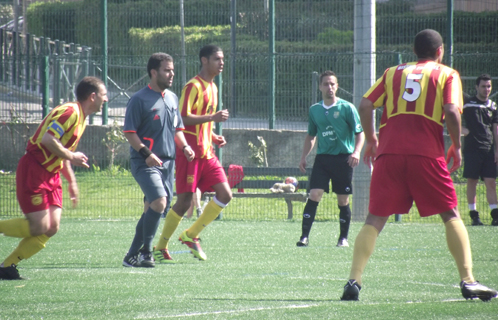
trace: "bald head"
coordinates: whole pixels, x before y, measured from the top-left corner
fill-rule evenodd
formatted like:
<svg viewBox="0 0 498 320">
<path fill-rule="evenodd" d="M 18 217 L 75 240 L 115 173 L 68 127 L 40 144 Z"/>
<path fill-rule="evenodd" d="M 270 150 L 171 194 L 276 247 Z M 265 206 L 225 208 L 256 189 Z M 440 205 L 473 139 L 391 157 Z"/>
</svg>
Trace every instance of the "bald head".
<svg viewBox="0 0 498 320">
<path fill-rule="evenodd" d="M 415 36 L 414 45 L 414 51 L 418 58 L 421 59 L 427 58 L 428 59 L 434 59 L 436 56 L 437 49 L 443 45 L 443 41 L 441 35 L 436 31 L 432 29 L 426 29 L 421 31 Z"/>
</svg>

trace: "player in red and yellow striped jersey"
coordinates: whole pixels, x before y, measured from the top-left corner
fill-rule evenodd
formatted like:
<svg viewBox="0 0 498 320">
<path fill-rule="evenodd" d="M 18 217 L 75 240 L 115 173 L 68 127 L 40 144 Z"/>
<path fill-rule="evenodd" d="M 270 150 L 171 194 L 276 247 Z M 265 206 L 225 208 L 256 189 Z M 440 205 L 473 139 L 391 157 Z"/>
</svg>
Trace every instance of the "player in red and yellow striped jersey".
<svg viewBox="0 0 498 320">
<path fill-rule="evenodd" d="M 403 64 L 387 69 L 384 74 L 365 94 L 359 106 L 359 112 L 366 139 L 364 160 L 367 165 L 374 165 L 371 182 L 369 212 L 365 224 L 356 238 L 349 280 L 344 289 L 341 300 L 358 300 L 362 281 L 362 275 L 369 258 L 373 252 L 376 240 L 391 214 L 407 213 L 415 200 L 420 216 L 440 215 L 444 223 L 448 247 L 455 260 L 461 280 L 460 284 L 462 295 L 467 299 L 477 297 L 485 301 L 497 296 L 497 291 L 486 287 L 475 281 L 472 271 L 472 260 L 469 238 L 457 208 L 457 199 L 450 174 L 461 166 L 461 155 L 460 132 L 462 105 L 462 94 L 460 77 L 456 71 L 441 64 L 444 52 L 442 38 L 436 30 L 426 29 L 416 35 L 414 43 L 414 51 L 418 58 L 417 62 Z M 443 120 L 453 142 L 448 151 L 448 162 L 453 159 L 452 167 L 448 170 L 444 155 Z M 384 106 L 378 140 L 375 131 L 373 116 L 373 109 Z"/>
<path fill-rule="evenodd" d="M 59 229 L 60 219 L 62 208 L 62 191 L 60 173 L 67 179 L 70 194 L 74 207 L 77 203 L 78 197 L 78 188 L 71 164 L 88 168 L 87 158 L 82 152 L 76 152 L 77 145 L 85 129 L 85 117 L 93 113 L 101 111 L 102 105 L 107 99 L 107 92 L 104 84 L 100 79 L 93 77 L 84 77 L 76 89 L 77 102 L 69 102 L 54 108 L 43 120 L 34 134 L 29 140 L 25 155 L 20 159 L 16 174 L 16 187 L 17 197 L 25 218 L 12 219 L 0 221 L 0 232 L 7 236 L 22 238 L 18 246 L 3 262 L 0 266 L 0 279 L 13 280 L 21 279 L 16 266 L 21 260 L 29 258 L 44 248 L 46 243 Z"/>
<path fill-rule="evenodd" d="M 184 231 L 180 236 L 180 240 L 189 247 L 194 256 L 201 260 L 207 260 L 206 256 L 199 244 L 198 237 L 199 233 L 220 214 L 221 210 L 230 202 L 232 195 L 225 172 L 213 150 L 212 143 L 222 147 L 226 144 L 225 137 L 215 134 L 212 130 L 213 122 L 225 122 L 229 116 L 228 110 L 217 111 L 218 103 L 217 95 L 218 91 L 213 79 L 222 72 L 224 63 L 223 51 L 219 47 L 212 45 L 205 45 L 200 51 L 201 70 L 198 75 L 191 79 L 183 88 L 180 100 L 180 110 L 185 128 L 183 132 L 186 140 L 195 153 L 195 159 L 189 163 L 182 152 L 176 151 L 176 190 L 178 197 L 176 202 L 166 216 L 165 222 L 161 236 L 155 250 L 166 250 L 170 239 L 190 206 L 193 194 L 198 187 L 202 192 L 212 189 L 216 192 L 215 197 L 208 203 L 203 212 L 190 228 Z"/>
</svg>

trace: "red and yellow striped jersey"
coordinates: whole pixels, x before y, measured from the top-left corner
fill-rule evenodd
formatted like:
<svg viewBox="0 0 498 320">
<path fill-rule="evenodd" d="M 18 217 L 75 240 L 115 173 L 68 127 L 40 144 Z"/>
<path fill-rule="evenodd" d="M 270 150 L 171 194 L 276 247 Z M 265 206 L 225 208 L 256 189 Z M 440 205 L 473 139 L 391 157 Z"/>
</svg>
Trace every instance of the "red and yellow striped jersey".
<svg viewBox="0 0 498 320">
<path fill-rule="evenodd" d="M 183 88 L 179 104 L 181 116 L 185 117 L 192 114 L 200 116 L 205 115 L 211 115 L 217 112 L 218 98 L 218 91 L 215 84 L 206 82 L 201 77 L 197 76 L 189 81 Z M 213 123 L 212 121 L 196 125 L 185 125 L 185 129 L 183 132 L 188 143 L 194 151 L 196 158 L 212 159 L 215 155 L 212 145 L 212 129 Z"/>
<path fill-rule="evenodd" d="M 54 173 L 58 172 L 63 166 L 63 159 L 51 153 L 41 142 L 44 134 L 48 133 L 59 139 L 63 146 L 74 153 L 76 149 L 81 136 L 86 128 L 85 117 L 80 104 L 76 102 L 69 102 L 55 108 L 44 118 L 33 136 L 29 140 L 26 150 L 31 153 L 44 168 L 48 171 Z"/>
<path fill-rule="evenodd" d="M 375 108 L 384 106 L 383 112 L 379 129 L 379 144 L 376 156 L 383 154 L 400 154 L 419 155 L 434 158 L 444 157 L 444 145 L 443 134 L 444 112 L 443 106 L 447 104 L 455 104 L 462 111 L 462 90 L 460 76 L 456 70 L 433 61 L 421 60 L 417 62 L 411 62 L 388 68 L 363 97 L 368 99 L 373 103 Z"/>
</svg>

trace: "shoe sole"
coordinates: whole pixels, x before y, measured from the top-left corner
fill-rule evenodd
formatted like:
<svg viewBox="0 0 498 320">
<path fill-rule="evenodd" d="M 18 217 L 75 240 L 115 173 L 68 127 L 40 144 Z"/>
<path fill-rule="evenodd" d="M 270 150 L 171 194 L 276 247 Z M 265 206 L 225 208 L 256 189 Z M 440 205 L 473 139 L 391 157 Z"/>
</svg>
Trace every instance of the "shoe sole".
<svg viewBox="0 0 498 320">
<path fill-rule="evenodd" d="M 192 248 L 191 247 L 188 243 L 193 243 L 190 241 L 184 241 L 182 238 L 183 233 L 182 233 L 178 240 L 183 244 L 184 244 L 190 249 L 190 253 L 194 255 L 193 256 L 201 261 L 205 261 L 207 260 L 207 256 L 202 258 L 198 251 Z"/>
<path fill-rule="evenodd" d="M 467 300 L 479 299 L 485 302 L 487 302 L 491 300 L 492 298 L 496 298 L 496 296 L 495 295 L 487 294 L 476 294 L 478 295 L 465 296 L 463 297 Z"/>
<path fill-rule="evenodd" d="M 188 244 L 189 243 L 182 241 L 184 240 L 179 239 L 179 240 L 181 243 L 186 245 L 190 250 L 190 252 L 193 256 L 201 261 L 206 261 L 207 259 L 207 257 L 201 257 L 198 251 L 194 249 L 191 248 Z"/>
<path fill-rule="evenodd" d="M 162 252 L 157 258 L 155 254 L 154 257 L 154 259 L 156 263 L 165 264 L 172 264 L 176 263 L 176 261 L 171 259 L 166 259 L 162 256 Z"/>
<path fill-rule="evenodd" d="M 295 244 L 297 245 L 295 246 L 302 247 L 307 247 L 308 245 L 309 244 L 305 244 L 301 242 L 299 242 Z"/>
<path fill-rule="evenodd" d="M 497 295 L 495 295 L 491 293 L 487 292 L 489 293 L 484 292 L 482 293 L 475 293 L 473 294 L 469 292 L 469 293 L 467 296 L 462 293 L 462 296 L 467 300 L 479 299 L 485 302 L 489 301 L 493 298 L 497 298 Z"/>
<path fill-rule="evenodd" d="M 0 280 L 12 281 L 19 280 L 26 280 L 28 279 L 20 276 L 15 278 L 10 277 L 6 277 L 0 276 Z"/>
<path fill-rule="evenodd" d="M 341 298 L 342 301 L 359 301 L 359 292 L 350 293 L 344 292 L 342 297 Z"/>
<path fill-rule="evenodd" d="M 121 264 L 125 267 L 132 267 L 130 268 L 136 267 L 140 267 L 137 265 L 138 266 L 132 265 L 124 262 Z"/>
</svg>

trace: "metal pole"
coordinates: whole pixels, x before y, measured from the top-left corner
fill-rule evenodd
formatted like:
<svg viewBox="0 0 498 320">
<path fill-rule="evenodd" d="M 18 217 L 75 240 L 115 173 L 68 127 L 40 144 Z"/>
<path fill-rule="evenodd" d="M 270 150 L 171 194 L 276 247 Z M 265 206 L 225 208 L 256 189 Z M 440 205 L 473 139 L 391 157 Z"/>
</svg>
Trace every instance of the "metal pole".
<svg viewBox="0 0 498 320">
<path fill-rule="evenodd" d="M 101 0 L 101 17 L 102 25 L 101 23 L 102 39 L 102 44 L 101 42 L 102 50 L 102 79 L 107 89 L 108 67 L 108 47 L 107 28 L 108 24 L 107 17 L 107 0 Z M 102 117 L 102 124 L 107 126 L 108 120 L 108 104 L 106 101 L 103 106 Z"/>
<path fill-rule="evenodd" d="M 218 99 L 217 111 L 221 110 L 223 109 L 222 94 L 222 86 L 223 84 L 222 75 L 221 73 L 215 77 L 215 83 L 218 88 L 218 94 L 217 101 Z M 223 123 L 220 122 L 216 123 L 215 131 L 217 135 L 222 135 L 222 124 Z M 223 164 L 222 159 L 222 148 L 221 148 L 217 146 L 215 150 L 217 156 L 221 164 L 222 162 Z"/>
<path fill-rule="evenodd" d="M 236 79 L 236 47 L 236 16 L 237 18 L 236 9 L 236 0 L 231 0 L 231 18 L 230 16 L 231 22 L 231 57 L 230 70 L 230 74 L 231 100 L 230 98 L 231 116 L 236 117 L 237 110 L 236 105 L 236 87 L 235 83 Z"/>
<path fill-rule="evenodd" d="M 181 37 L 181 60 L 180 58 L 181 66 L 181 83 L 182 89 L 185 84 L 186 84 L 187 80 L 186 69 L 186 55 L 185 42 L 184 21 L 184 1 L 180 0 L 180 15 Z"/>
<path fill-rule="evenodd" d="M 312 71 L 312 88 L 311 101 L 310 105 L 312 105 L 318 102 L 318 79 L 319 77 L 318 72 L 314 71 L 313 73 Z"/>
<path fill-rule="evenodd" d="M 354 19 L 354 93 L 353 104 L 358 107 L 363 95 L 375 81 L 375 0 L 354 0 Z M 353 192 L 352 219 L 355 221 L 363 221 L 368 213 L 369 194 L 371 174 L 370 170 L 361 160 L 359 164 L 354 170 L 353 179 Z M 363 151 L 360 158 L 363 159 Z"/>
<path fill-rule="evenodd" d="M 31 55 L 30 50 L 31 44 L 31 36 L 29 33 L 25 35 L 25 39 L 26 43 L 25 46 L 26 50 L 25 55 L 25 86 L 26 90 L 30 90 L 31 88 L 31 82 L 33 81 L 31 75 L 30 76 L 31 70 L 30 71 Z"/>
<path fill-rule="evenodd" d="M 42 118 L 44 118 L 48 115 L 49 111 L 49 96 L 50 92 L 49 85 L 50 78 L 49 71 L 49 57 L 50 56 L 46 55 L 42 57 L 41 64 L 41 73 L 42 89 L 41 87 L 42 95 Z"/>
<path fill-rule="evenodd" d="M 13 31 L 17 33 L 18 31 L 19 10 L 19 0 L 13 0 L 13 14 L 14 22 Z"/>
<path fill-rule="evenodd" d="M 275 129 L 275 0 L 270 0 L 269 3 L 269 66 L 269 114 L 269 129 Z"/>
<path fill-rule="evenodd" d="M 453 67 L 453 31 L 454 9 L 454 0 L 447 0 L 447 30 L 446 53 L 446 57 L 447 65 L 451 67 Z"/>
<path fill-rule="evenodd" d="M 0 81 L 4 82 L 4 70 L 5 72 L 4 65 L 4 55 L 2 50 L 1 49 L 4 42 L 4 37 L 6 37 L 6 30 L 5 30 L 2 28 L 0 28 Z"/>
</svg>

